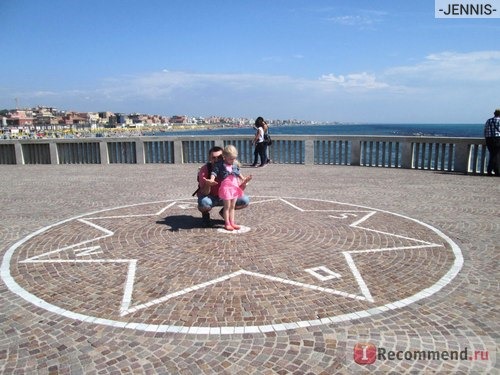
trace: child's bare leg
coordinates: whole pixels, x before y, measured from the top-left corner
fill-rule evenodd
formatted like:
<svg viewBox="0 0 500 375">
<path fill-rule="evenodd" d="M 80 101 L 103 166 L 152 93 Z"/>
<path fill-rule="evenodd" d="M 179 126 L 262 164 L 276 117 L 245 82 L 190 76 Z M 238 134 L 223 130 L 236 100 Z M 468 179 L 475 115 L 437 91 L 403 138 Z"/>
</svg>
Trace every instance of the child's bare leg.
<svg viewBox="0 0 500 375">
<path fill-rule="evenodd" d="M 232 207 L 232 200 L 228 200 L 227 203 L 228 203 L 227 210 L 227 219 L 230 223 L 231 222 L 233 218 Z M 226 204 L 226 201 L 225 202 Z"/>
<path fill-rule="evenodd" d="M 236 199 L 234 199 L 231 201 L 230 218 L 230 222 L 232 227 L 237 230 L 240 229 L 240 226 L 235 224 L 235 213 Z"/>
<path fill-rule="evenodd" d="M 225 223 L 225 229 L 228 230 L 232 230 L 234 229 L 231 224 L 231 206 L 232 200 L 223 200 L 223 215 Z"/>
</svg>

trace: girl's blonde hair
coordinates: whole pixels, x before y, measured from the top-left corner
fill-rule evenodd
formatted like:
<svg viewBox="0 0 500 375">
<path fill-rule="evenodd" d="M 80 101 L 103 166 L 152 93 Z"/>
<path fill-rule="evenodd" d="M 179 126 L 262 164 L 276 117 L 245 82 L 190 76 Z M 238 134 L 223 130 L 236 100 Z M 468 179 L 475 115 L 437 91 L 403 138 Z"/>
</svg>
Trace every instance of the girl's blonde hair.
<svg viewBox="0 0 500 375">
<path fill-rule="evenodd" d="M 223 156 L 228 156 L 232 157 L 237 158 L 238 155 L 238 151 L 235 146 L 231 145 L 227 145 L 223 150 Z"/>
</svg>

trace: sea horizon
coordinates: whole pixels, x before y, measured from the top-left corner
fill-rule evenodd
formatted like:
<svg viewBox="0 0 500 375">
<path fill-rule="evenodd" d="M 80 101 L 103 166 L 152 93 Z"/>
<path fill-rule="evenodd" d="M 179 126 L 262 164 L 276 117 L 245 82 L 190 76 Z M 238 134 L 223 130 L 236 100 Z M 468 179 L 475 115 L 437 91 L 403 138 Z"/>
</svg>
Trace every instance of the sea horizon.
<svg viewBox="0 0 500 375">
<path fill-rule="evenodd" d="M 427 123 L 423 124 L 413 123 L 404 124 L 398 123 L 384 123 L 350 124 L 337 123 L 333 124 L 311 125 L 279 125 L 275 126 L 271 125 L 269 129 L 270 134 L 279 135 L 356 135 L 379 136 L 431 136 L 454 137 L 469 137 L 474 138 L 483 137 L 483 124 L 437 124 Z M 142 134 L 146 136 L 191 135 L 254 135 L 255 129 L 247 126 L 237 127 L 232 126 L 219 128 L 158 131 L 146 131 Z"/>
</svg>

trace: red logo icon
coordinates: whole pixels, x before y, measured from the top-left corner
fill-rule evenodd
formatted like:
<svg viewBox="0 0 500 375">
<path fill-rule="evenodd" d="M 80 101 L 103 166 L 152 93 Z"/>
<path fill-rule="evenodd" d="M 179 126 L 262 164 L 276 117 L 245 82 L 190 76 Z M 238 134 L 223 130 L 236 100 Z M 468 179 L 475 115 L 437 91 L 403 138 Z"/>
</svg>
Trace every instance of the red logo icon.
<svg viewBox="0 0 500 375">
<path fill-rule="evenodd" d="M 354 347 L 354 361 L 359 364 L 365 365 L 366 364 L 373 364 L 376 360 L 377 349 L 375 345 L 368 343 L 357 343 Z"/>
</svg>

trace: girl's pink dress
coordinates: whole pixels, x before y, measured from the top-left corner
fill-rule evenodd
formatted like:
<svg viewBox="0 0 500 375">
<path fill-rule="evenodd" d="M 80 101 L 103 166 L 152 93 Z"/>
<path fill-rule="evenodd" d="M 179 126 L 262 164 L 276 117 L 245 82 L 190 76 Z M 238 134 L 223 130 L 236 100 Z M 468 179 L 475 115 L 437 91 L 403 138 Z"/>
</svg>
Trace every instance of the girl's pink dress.
<svg viewBox="0 0 500 375">
<path fill-rule="evenodd" d="M 243 195 L 243 191 L 239 186 L 239 178 L 231 173 L 220 183 L 219 192 L 218 191 L 219 197 L 223 200 L 228 200 L 237 198 Z M 232 165 L 223 164 L 227 171 L 232 172 Z"/>
</svg>

